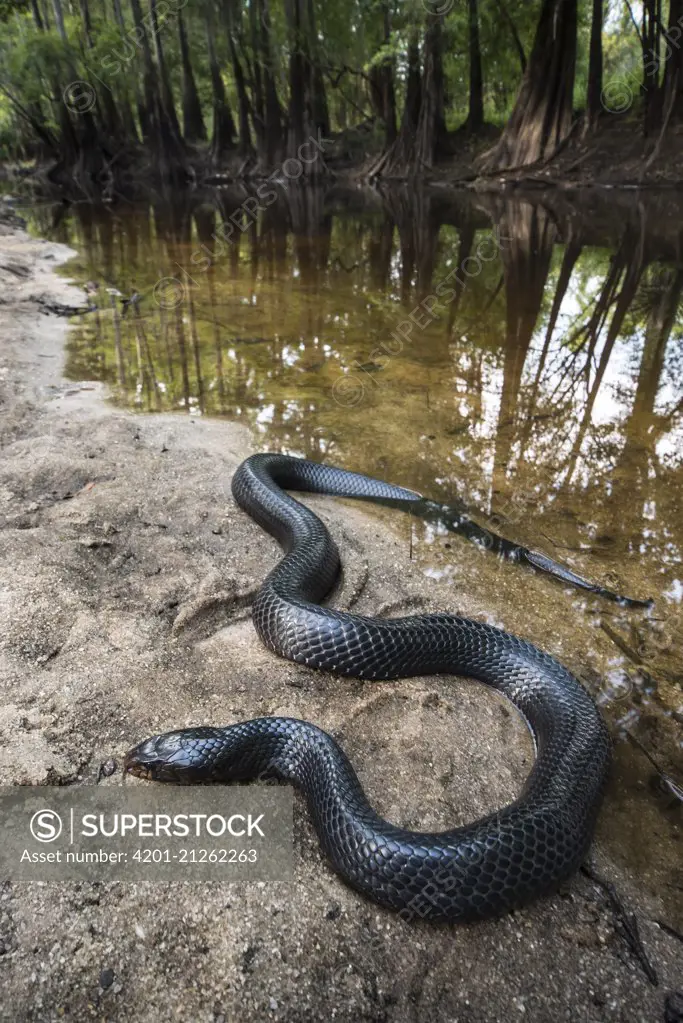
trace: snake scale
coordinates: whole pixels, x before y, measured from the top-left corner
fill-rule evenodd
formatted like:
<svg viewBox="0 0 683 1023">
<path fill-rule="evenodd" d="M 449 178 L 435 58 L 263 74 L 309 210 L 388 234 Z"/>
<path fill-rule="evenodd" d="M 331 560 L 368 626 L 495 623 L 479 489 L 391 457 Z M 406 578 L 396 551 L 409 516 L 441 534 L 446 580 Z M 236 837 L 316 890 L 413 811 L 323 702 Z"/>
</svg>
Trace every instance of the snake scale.
<svg viewBox="0 0 683 1023">
<path fill-rule="evenodd" d="M 148 778 L 177 782 L 242 780 L 267 775 L 291 782 L 304 792 L 323 848 L 335 870 L 351 885 L 384 906 L 429 920 L 459 921 L 497 915 L 552 890 L 578 868 L 589 845 L 610 761 L 610 743 L 606 727 L 589 693 L 559 662 L 529 643 L 492 626 L 452 614 L 434 613 L 380 620 L 320 606 L 339 573 L 339 551 L 319 517 L 284 491 L 291 490 L 405 503 L 421 500 L 414 492 L 340 469 L 280 454 L 256 454 L 240 464 L 232 480 L 234 500 L 281 544 L 286 554 L 264 581 L 253 606 L 253 621 L 261 640 L 274 652 L 293 661 L 338 674 L 374 680 L 447 673 L 472 677 L 505 695 L 525 717 L 534 738 L 537 757 L 519 799 L 473 823 L 440 833 L 413 832 L 387 823 L 374 812 L 345 753 L 331 736 L 307 721 L 269 716 L 223 727 L 194 727 L 149 738 L 127 754 L 126 770 Z"/>
</svg>

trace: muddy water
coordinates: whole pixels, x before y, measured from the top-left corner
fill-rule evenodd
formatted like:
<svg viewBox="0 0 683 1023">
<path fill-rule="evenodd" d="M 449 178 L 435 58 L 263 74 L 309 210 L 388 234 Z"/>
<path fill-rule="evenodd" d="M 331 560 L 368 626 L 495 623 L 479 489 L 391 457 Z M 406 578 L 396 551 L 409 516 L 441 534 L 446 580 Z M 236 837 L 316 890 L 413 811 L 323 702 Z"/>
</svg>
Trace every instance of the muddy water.
<svg viewBox="0 0 683 1023">
<path fill-rule="evenodd" d="M 33 214 L 32 227 L 79 250 L 67 271 L 87 288 L 93 311 L 74 319 L 66 366 L 70 378 L 107 380 L 115 401 L 137 411 L 233 417 L 251 424 L 256 448 L 282 450 L 328 461 L 404 484 L 443 501 L 463 504 L 481 524 L 548 554 L 601 585 L 656 602 L 651 611 L 631 611 L 530 576 L 517 566 L 502 569 L 430 523 L 399 524 L 416 570 L 453 578 L 455 607 L 463 586 L 477 593 L 495 621 L 564 657 L 591 688 L 614 729 L 617 762 L 600 833 L 615 858 L 663 899 L 670 925 L 683 928 L 681 851 L 683 587 L 683 311 L 683 212 L 671 199 L 538 197 L 516 200 L 400 191 L 380 195 L 338 190 L 281 193 L 258 212 L 244 192 L 224 190 L 208 196 L 146 206 L 117 204 L 99 211 L 86 203 Z"/>
</svg>

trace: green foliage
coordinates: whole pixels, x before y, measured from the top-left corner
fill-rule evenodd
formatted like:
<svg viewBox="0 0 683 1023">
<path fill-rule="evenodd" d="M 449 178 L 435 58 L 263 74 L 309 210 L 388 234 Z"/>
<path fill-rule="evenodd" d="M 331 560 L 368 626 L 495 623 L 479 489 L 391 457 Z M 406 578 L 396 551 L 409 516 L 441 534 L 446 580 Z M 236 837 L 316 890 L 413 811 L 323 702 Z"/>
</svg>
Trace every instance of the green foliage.
<svg viewBox="0 0 683 1023">
<path fill-rule="evenodd" d="M 10 18 L 16 14 L 20 14 L 28 9 L 28 0 L 0 0 L 0 23 L 6 23 Z"/>
<path fill-rule="evenodd" d="M 86 35 L 81 4 L 62 2 L 68 43 L 58 37 L 52 0 L 37 0 L 35 9 L 28 0 L 0 0 L 0 21 L 4 22 L 0 43 L 0 85 L 25 107 L 35 109 L 48 127 L 58 124 L 60 114 L 58 106 L 63 89 L 74 80 L 87 82 L 100 96 L 106 88 L 117 105 L 132 111 L 144 89 L 144 54 L 135 33 L 130 0 L 119 0 L 125 24 L 123 32 L 112 16 L 112 0 L 87 0 L 92 32 Z M 315 29 L 307 44 L 321 71 L 333 130 L 350 129 L 365 122 L 373 113 L 369 80 L 373 69 L 388 63 L 393 69 L 399 117 L 405 91 L 406 57 L 410 38 L 417 32 L 420 42 L 439 0 L 301 0 L 303 10 L 314 13 Z M 518 40 L 527 58 L 531 53 L 542 0 L 477 0 L 486 121 L 502 126 L 511 112 L 522 77 Z M 213 95 L 208 63 L 206 3 L 214 6 L 214 39 L 228 96 L 234 114 L 237 97 L 233 75 L 224 0 L 207 0 L 182 7 L 194 75 L 206 122 L 210 127 Z M 455 131 L 466 119 L 469 101 L 469 12 L 466 0 L 456 0 L 442 17 L 447 127 Z M 603 39 L 606 83 L 625 76 L 637 97 L 643 64 L 637 35 L 624 0 L 613 0 L 607 5 Z M 296 43 L 286 15 L 294 0 L 267 0 L 273 69 L 281 107 L 288 108 L 290 60 Z M 260 34 L 258 14 L 266 0 L 235 0 L 232 33 L 252 102 L 257 64 L 262 58 L 251 35 L 254 25 Z M 183 79 L 175 4 L 169 0 L 160 28 L 160 38 L 177 108 L 181 108 Z M 575 108 L 580 109 L 586 100 L 592 0 L 579 0 Z M 0 99 L 0 133 L 4 139 L 26 136 L 26 119 L 6 95 Z M 34 22 L 34 10 L 41 12 L 42 30 Z M 381 125 L 373 135 L 381 146 Z M 142 0 L 143 15 L 147 18 L 148 4 Z"/>
</svg>

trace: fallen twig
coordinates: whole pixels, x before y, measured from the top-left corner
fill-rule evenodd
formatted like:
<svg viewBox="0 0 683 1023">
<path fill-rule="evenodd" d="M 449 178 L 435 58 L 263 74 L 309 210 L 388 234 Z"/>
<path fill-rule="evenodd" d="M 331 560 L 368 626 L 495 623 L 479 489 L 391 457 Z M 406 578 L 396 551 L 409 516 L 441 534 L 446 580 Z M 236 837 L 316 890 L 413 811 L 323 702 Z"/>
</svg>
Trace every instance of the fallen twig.
<svg viewBox="0 0 683 1023">
<path fill-rule="evenodd" d="M 680 801 L 683 802 L 683 790 L 660 766 L 651 754 L 635 736 L 627 730 L 626 733 L 627 737 L 632 744 L 636 746 L 647 759 L 659 776 L 660 781 L 667 791 Z"/>
<path fill-rule="evenodd" d="M 641 940 L 636 915 L 627 912 L 621 901 L 613 884 L 607 881 L 597 874 L 589 864 L 583 864 L 581 870 L 584 874 L 607 894 L 611 907 L 624 938 L 633 955 L 637 959 L 649 981 L 654 986 L 658 986 L 658 976 L 648 957 Z"/>
<path fill-rule="evenodd" d="M 683 934 L 675 928 L 670 925 L 659 919 L 656 919 L 654 922 L 664 931 L 671 936 L 683 942 Z"/>
<path fill-rule="evenodd" d="M 601 628 L 618 648 L 636 665 L 639 667 L 644 663 L 642 658 L 626 641 L 620 634 L 605 622 L 601 620 L 600 625 Z"/>
</svg>

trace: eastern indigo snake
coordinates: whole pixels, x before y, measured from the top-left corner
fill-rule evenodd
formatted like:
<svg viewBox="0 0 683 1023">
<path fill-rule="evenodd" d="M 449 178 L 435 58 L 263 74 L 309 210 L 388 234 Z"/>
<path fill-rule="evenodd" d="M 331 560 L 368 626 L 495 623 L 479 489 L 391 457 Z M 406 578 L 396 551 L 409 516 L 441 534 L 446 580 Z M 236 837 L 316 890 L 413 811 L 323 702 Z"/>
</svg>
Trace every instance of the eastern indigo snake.
<svg viewBox="0 0 683 1023">
<path fill-rule="evenodd" d="M 340 557 L 327 529 L 315 514 L 283 491 L 287 489 L 407 504 L 421 500 L 414 492 L 357 474 L 284 455 L 258 453 L 241 464 L 233 477 L 232 492 L 238 504 L 281 543 L 286 554 L 264 582 L 253 605 L 253 622 L 262 641 L 277 654 L 318 669 L 373 680 L 446 673 L 470 676 L 503 693 L 524 716 L 534 736 L 537 758 L 517 801 L 471 824 L 441 833 L 413 833 L 385 822 L 371 809 L 349 760 L 333 738 L 309 722 L 279 717 L 261 718 L 221 728 L 196 727 L 149 738 L 127 754 L 126 770 L 148 777 L 179 782 L 243 780 L 266 775 L 293 782 L 305 794 L 321 843 L 335 870 L 349 883 L 381 904 L 422 918 L 451 921 L 492 916 L 551 890 L 578 868 L 589 844 L 610 760 L 609 734 L 589 694 L 563 666 L 531 644 L 494 627 L 452 614 L 436 613 L 393 619 L 374 619 L 319 606 L 337 578 Z"/>
</svg>

